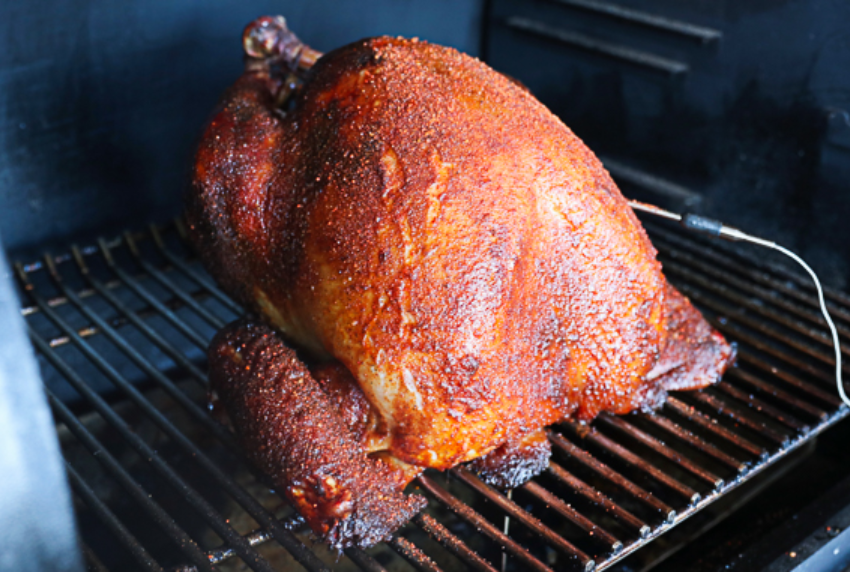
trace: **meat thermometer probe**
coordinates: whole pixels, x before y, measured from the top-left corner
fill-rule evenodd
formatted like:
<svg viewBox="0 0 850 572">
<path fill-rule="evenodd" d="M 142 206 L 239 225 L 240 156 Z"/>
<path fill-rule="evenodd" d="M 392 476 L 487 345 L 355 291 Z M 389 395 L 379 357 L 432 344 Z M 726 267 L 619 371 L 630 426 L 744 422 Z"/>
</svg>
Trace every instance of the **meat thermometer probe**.
<svg viewBox="0 0 850 572">
<path fill-rule="evenodd" d="M 719 221 L 690 213 L 682 214 L 675 213 L 650 204 L 629 200 L 628 204 L 634 210 L 650 214 L 680 223 L 685 229 L 733 241 L 748 242 L 778 251 L 793 259 L 806 270 L 813 280 L 816 287 L 821 311 L 831 333 L 835 355 L 836 379 L 837 390 L 844 404 L 850 407 L 850 398 L 846 395 L 843 385 L 842 377 L 840 344 L 836 328 L 827 310 L 821 285 L 816 273 L 812 270 L 806 262 L 793 252 L 771 241 L 748 234 L 736 228 L 726 225 Z"/>
</svg>

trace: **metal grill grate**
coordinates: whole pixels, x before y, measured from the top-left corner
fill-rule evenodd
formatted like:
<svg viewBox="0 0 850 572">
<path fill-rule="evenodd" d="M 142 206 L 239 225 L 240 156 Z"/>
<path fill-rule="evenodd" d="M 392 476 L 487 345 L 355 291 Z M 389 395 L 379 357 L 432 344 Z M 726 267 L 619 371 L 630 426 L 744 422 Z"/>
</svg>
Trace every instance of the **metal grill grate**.
<svg viewBox="0 0 850 572">
<path fill-rule="evenodd" d="M 431 500 L 429 507 L 388 542 L 367 551 L 349 549 L 340 558 L 311 541 L 288 506 L 244 460 L 233 436 L 206 408 L 204 351 L 214 331 L 238 315 L 241 309 L 218 290 L 187 251 L 179 222 L 55 256 L 16 268 L 26 306 L 22 309 L 42 366 L 49 401 L 54 412 L 82 529 L 83 547 L 90 569 L 195 570 L 289 569 L 296 562 L 308 570 L 343 569 L 376 571 L 408 566 L 421 570 L 495 570 L 504 561 L 508 569 L 605 569 L 761 472 L 848 414 L 833 391 L 829 342 L 809 283 L 796 275 L 744 258 L 729 248 L 648 223 L 667 275 L 739 349 L 739 364 L 716 386 L 703 391 L 675 394 L 656 415 L 602 416 L 588 428 L 569 423 L 550 429 L 554 455 L 547 472 L 509 495 L 494 490 L 462 467 L 445 474 L 427 472 L 414 485 Z M 838 292 L 827 293 L 845 345 L 850 337 L 850 300 Z"/>
</svg>

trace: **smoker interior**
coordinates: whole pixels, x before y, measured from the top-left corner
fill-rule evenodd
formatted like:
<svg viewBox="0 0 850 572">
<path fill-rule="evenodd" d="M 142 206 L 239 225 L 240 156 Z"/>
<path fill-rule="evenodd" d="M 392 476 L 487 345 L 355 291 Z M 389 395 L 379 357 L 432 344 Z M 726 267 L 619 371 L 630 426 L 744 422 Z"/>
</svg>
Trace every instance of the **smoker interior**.
<svg viewBox="0 0 850 572">
<path fill-rule="evenodd" d="M 726 247 L 647 220 L 646 224 L 669 279 L 699 307 L 715 327 L 738 344 L 738 363 L 719 384 L 703 391 L 674 393 L 660 411 L 619 417 L 603 415 L 588 427 L 568 423 L 551 428 L 554 456 L 549 471 L 508 495 L 490 488 L 462 467 L 445 474 L 428 472 L 410 487 L 430 500 L 428 508 L 383 545 L 364 551 L 351 549 L 338 556 L 313 542 L 285 501 L 245 461 L 229 429 L 208 410 L 204 351 L 214 331 L 240 314 L 240 308 L 217 289 L 186 246 L 180 221 L 173 221 L 16 265 L 28 329 L 41 365 L 48 399 L 56 420 L 87 562 L 92 570 L 287 570 L 291 569 L 392 570 L 500 570 L 537 570 L 639 569 L 670 556 L 678 545 L 663 534 L 706 512 L 693 535 L 720 522 L 729 509 L 711 512 L 712 505 L 743 485 L 769 479 L 770 470 L 803 454 L 815 437 L 848 414 L 835 395 L 830 345 L 810 282 L 775 265 L 745 257 Z M 829 305 L 846 344 L 850 328 L 850 299 L 828 290 Z"/>
<path fill-rule="evenodd" d="M 63 452 L 85 559 L 89 570 L 410 570 L 577 570 L 586 569 L 645 570 L 792 569 L 799 542 L 818 547 L 840 531 L 833 514 L 850 504 L 850 460 L 846 460 L 847 422 L 824 432 L 848 413 L 835 396 L 832 354 L 809 280 L 755 248 L 736 248 L 651 220 L 644 221 L 668 276 L 739 349 L 738 364 L 719 385 L 702 392 L 675 394 L 656 415 L 603 416 L 587 428 L 569 424 L 552 427 L 553 465 L 535 481 L 507 495 L 491 490 L 463 469 L 425 475 L 410 488 L 430 499 L 428 509 L 378 548 L 335 555 L 313 541 L 272 485 L 245 463 L 230 431 L 207 406 L 205 348 L 215 331 L 241 310 L 215 287 L 186 246 L 176 216 L 194 142 L 207 113 L 240 69 L 238 27 L 260 14 L 282 12 L 302 39 L 324 51 L 366 35 L 413 35 L 468 51 L 523 82 L 598 154 L 628 197 L 718 217 L 801 252 L 833 287 L 847 285 L 850 250 L 848 175 L 850 144 L 846 27 L 850 6 L 837 0 L 736 2 L 689 0 L 481 0 L 421 2 L 219 2 L 214 10 L 184 2 L 153 0 L 142 10 L 128 3 L 71 1 L 0 5 L 0 109 L 0 234 L 15 265 L 20 300 Z M 850 329 L 850 299 L 834 288 L 826 296 L 846 348 Z M 1 348 L 13 347 L 8 328 L 0 334 Z M 43 453 L 30 438 L 32 458 Z"/>
</svg>

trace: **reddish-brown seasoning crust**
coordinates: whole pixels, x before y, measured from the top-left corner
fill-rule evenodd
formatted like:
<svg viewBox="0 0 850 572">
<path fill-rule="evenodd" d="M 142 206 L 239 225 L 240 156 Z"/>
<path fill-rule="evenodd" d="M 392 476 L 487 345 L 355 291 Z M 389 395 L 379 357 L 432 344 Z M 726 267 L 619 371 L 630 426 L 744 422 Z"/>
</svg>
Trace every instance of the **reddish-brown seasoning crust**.
<svg viewBox="0 0 850 572">
<path fill-rule="evenodd" d="M 341 364 L 337 362 L 313 365 L 310 369 L 311 374 L 336 408 L 341 420 L 351 433 L 354 439 L 365 449 L 371 451 L 386 449 L 387 431 L 383 421 L 371 406 L 351 373 Z M 382 445 L 374 445 L 375 441 L 382 442 Z"/>
<path fill-rule="evenodd" d="M 646 377 L 651 381 L 657 380 L 665 391 L 686 390 L 698 389 L 717 382 L 725 369 L 726 364 L 733 363 L 736 355 L 735 347 L 727 343 L 723 337 L 709 325 L 688 299 L 671 286 L 667 285 L 667 324 L 668 334 L 664 349 L 658 361 Z M 665 395 L 663 391 L 659 398 L 663 401 Z"/>
<path fill-rule="evenodd" d="M 232 323 L 215 336 L 210 349 L 210 384 L 224 404 L 245 449 L 253 461 L 273 479 L 315 532 L 332 546 L 339 549 L 354 544 L 369 546 L 387 537 L 423 507 L 426 500 L 416 495 L 408 496 L 401 492 L 410 476 L 394 470 L 386 463 L 368 458 L 339 413 L 337 404 L 325 393 L 293 351 L 284 344 L 269 326 L 245 320 Z"/>
<path fill-rule="evenodd" d="M 423 467 L 445 469 L 505 447 L 481 465 L 492 473 L 500 458 L 510 470 L 512 445 L 550 424 L 569 417 L 589 421 L 602 410 L 623 413 L 660 402 L 667 389 L 702 387 L 717 379 L 733 358 L 730 347 L 675 290 L 668 286 L 647 235 L 601 163 L 570 130 L 523 88 L 476 60 L 450 49 L 413 40 L 378 38 L 359 41 L 322 56 L 309 73 L 292 109 L 284 114 L 274 106 L 281 83 L 269 66 L 252 65 L 229 91 L 201 141 L 186 213 L 193 238 L 208 268 L 226 290 L 257 312 L 312 363 L 341 364 L 360 389 L 339 385 L 328 393 L 350 393 L 354 403 L 336 416 L 351 423 L 351 436 L 366 452 L 410 477 Z M 271 472 L 286 476 L 267 458 L 268 448 L 252 452 Z M 296 434 L 283 437 L 312 450 L 315 443 Z M 242 423 L 262 424 L 240 408 Z"/>
</svg>

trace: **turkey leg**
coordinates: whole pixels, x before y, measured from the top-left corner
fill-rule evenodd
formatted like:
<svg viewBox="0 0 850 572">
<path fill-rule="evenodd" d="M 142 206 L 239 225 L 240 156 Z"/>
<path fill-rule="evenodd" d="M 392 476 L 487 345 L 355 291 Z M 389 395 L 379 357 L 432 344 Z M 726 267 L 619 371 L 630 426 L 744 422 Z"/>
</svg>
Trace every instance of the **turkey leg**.
<svg viewBox="0 0 850 572">
<path fill-rule="evenodd" d="M 337 407 L 314 378 L 304 364 L 269 326 L 247 320 L 240 320 L 224 328 L 214 339 L 209 350 L 211 387 L 220 397 L 250 459 L 261 469 L 269 474 L 317 535 L 337 549 L 355 544 L 364 548 L 377 543 L 407 521 L 426 504 L 422 497 L 405 495 L 402 490 L 411 476 L 381 461 L 369 458 L 343 419 Z"/>
</svg>

